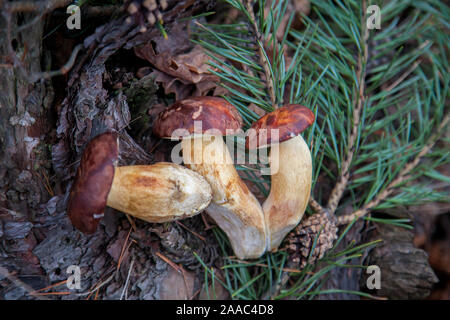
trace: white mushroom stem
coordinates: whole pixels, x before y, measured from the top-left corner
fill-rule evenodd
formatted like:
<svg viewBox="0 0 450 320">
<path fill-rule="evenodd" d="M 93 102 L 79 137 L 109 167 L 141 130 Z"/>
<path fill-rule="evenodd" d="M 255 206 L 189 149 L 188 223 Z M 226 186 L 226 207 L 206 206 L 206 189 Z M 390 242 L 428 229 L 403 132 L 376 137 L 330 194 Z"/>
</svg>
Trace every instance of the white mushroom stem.
<svg viewBox="0 0 450 320">
<path fill-rule="evenodd" d="M 211 185 L 213 197 L 212 201 L 206 211 L 227 235 L 236 256 L 240 259 L 248 259 L 260 257 L 264 253 L 266 246 L 266 231 L 263 211 L 258 201 L 238 175 L 226 145 L 221 136 L 200 136 L 202 137 L 185 138 L 182 142 L 183 158 L 186 166 L 202 175 Z"/>
<path fill-rule="evenodd" d="M 268 197 L 263 204 L 263 209 L 270 239 L 269 250 L 276 251 L 283 239 L 301 220 L 306 209 L 310 195 L 312 176 L 312 163 L 310 151 L 303 138 L 299 135 L 281 143 L 271 151 L 269 158 L 271 168 L 275 168 L 276 173 L 271 175 L 271 189 Z M 278 152 L 271 152 L 278 150 Z"/>
<path fill-rule="evenodd" d="M 107 200 L 107 205 L 137 218 L 150 222 L 166 222 L 189 217 L 194 215 L 205 209 L 209 204 L 212 197 L 211 192 L 211 188 L 204 178 L 199 174 L 180 165 L 165 162 L 162 162 L 151 165 L 143 165 L 116 167 L 114 178 Z"/>
</svg>

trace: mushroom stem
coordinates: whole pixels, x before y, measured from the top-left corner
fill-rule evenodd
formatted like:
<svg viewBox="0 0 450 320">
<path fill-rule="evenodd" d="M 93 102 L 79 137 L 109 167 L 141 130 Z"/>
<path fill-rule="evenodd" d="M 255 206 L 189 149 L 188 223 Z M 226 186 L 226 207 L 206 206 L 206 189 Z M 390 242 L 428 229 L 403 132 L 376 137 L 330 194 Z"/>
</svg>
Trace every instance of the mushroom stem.
<svg viewBox="0 0 450 320">
<path fill-rule="evenodd" d="M 258 201 L 238 175 L 227 147 L 221 136 L 205 136 L 184 138 L 182 142 L 183 157 L 185 165 L 189 168 L 199 173 L 208 181 L 211 186 L 213 197 L 211 204 L 206 208 L 206 212 L 213 218 L 218 225 L 227 235 L 236 256 L 240 259 L 248 259 L 260 257 L 264 253 L 266 246 L 266 230 L 262 208 Z"/>
<path fill-rule="evenodd" d="M 271 185 L 270 194 L 263 204 L 263 209 L 270 239 L 269 250 L 276 251 L 286 234 L 296 226 L 300 221 L 306 209 L 310 195 L 312 176 L 312 163 L 310 151 L 302 136 L 298 136 L 283 142 L 278 145 L 278 153 L 271 152 L 269 158 L 271 168 L 277 168 L 277 172 L 271 176 Z"/>
<path fill-rule="evenodd" d="M 113 182 L 107 200 L 107 205 L 113 208 L 129 214 L 137 218 L 150 222 L 160 223 L 189 217 L 205 209 L 210 202 L 211 198 L 211 189 L 208 183 L 198 174 L 179 165 L 162 162 L 151 165 L 143 165 L 116 167 Z"/>
</svg>

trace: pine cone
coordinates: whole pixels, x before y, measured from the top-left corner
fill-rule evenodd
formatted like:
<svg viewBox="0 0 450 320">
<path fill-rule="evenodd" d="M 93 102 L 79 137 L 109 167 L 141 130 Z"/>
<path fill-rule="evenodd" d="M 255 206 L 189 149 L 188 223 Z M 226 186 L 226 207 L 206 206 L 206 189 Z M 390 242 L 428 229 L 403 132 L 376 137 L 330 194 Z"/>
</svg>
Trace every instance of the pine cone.
<svg viewBox="0 0 450 320">
<path fill-rule="evenodd" d="M 287 251 L 289 255 L 289 259 L 293 265 L 297 266 L 301 269 L 305 267 L 307 263 L 311 264 L 322 258 L 327 251 L 332 248 L 333 244 L 337 237 L 337 228 L 334 220 L 330 219 L 325 213 L 317 213 L 303 220 L 287 237 Z M 308 259 L 315 240 L 320 231 L 320 234 L 312 256 Z"/>
<path fill-rule="evenodd" d="M 158 21 L 162 24 L 162 15 L 160 11 L 167 9 L 168 5 L 167 0 L 127 0 L 124 5 L 126 10 L 134 19 L 137 24 L 141 25 L 141 32 L 144 32 L 148 29 L 144 26 L 147 21 L 150 25 L 154 25 Z M 126 22 L 131 23 L 131 18 L 128 18 Z"/>
</svg>

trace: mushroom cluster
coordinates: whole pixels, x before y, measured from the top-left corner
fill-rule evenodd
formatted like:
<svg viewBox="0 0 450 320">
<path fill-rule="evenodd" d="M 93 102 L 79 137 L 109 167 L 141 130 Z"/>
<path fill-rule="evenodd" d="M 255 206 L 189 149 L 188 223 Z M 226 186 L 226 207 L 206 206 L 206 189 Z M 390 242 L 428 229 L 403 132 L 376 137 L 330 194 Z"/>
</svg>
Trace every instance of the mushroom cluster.
<svg viewBox="0 0 450 320">
<path fill-rule="evenodd" d="M 206 211 L 227 235 L 236 256 L 241 259 L 257 258 L 267 250 L 276 251 L 286 234 L 299 223 L 306 209 L 310 194 L 312 175 L 312 163 L 309 148 L 300 134 L 314 122 L 314 114 L 307 107 L 292 104 L 284 106 L 264 116 L 252 125 L 245 143 L 249 149 L 269 147 L 276 144 L 278 152 L 269 154 L 270 167 L 278 168 L 271 176 L 271 192 L 262 207 L 238 175 L 226 145 L 221 136 L 238 133 L 241 128 L 242 121 L 237 109 L 224 99 L 215 97 L 198 97 L 178 101 L 160 114 L 154 125 L 154 133 L 158 136 L 164 138 L 181 139 L 184 164 L 189 168 L 201 174 L 212 186 L 213 199 Z M 271 135 L 275 130 L 278 134 L 278 139 Z M 196 126 L 197 120 L 202 126 Z"/>
<path fill-rule="evenodd" d="M 246 148 L 251 149 L 272 147 L 269 157 L 271 172 L 271 191 L 262 206 L 237 173 L 232 157 L 222 137 L 242 132 L 242 119 L 236 108 L 224 99 L 216 97 L 197 97 L 178 101 L 162 112 L 154 122 L 153 133 L 162 138 L 180 140 L 184 166 L 174 163 L 162 162 L 151 165 L 117 166 L 120 153 L 118 134 L 114 132 L 108 132 L 95 137 L 84 150 L 69 197 L 67 212 L 74 226 L 85 233 L 94 233 L 107 205 L 137 218 L 150 222 L 165 222 L 194 216 L 204 210 L 228 236 L 235 255 L 241 259 L 259 258 L 267 250 L 276 251 L 284 238 L 300 221 L 306 209 L 310 194 L 312 175 L 312 163 L 309 149 L 300 133 L 314 122 L 314 114 L 307 107 L 292 104 L 284 106 L 264 116 L 253 124 L 246 137 Z"/>
<path fill-rule="evenodd" d="M 242 125 L 242 120 L 236 108 L 225 100 L 217 97 L 197 97 L 183 100 L 175 103 L 159 115 L 153 127 L 153 133 L 163 138 L 182 139 L 182 148 L 184 163 L 187 167 L 202 175 L 211 185 L 213 197 L 211 203 L 206 211 L 223 231 L 227 234 L 234 252 L 241 259 L 257 258 L 264 253 L 266 246 L 266 232 L 263 211 L 258 201 L 238 175 L 227 147 L 223 140 L 222 135 L 230 135 L 238 133 Z M 196 120 L 201 124 L 201 128 L 195 125 Z"/>
</svg>

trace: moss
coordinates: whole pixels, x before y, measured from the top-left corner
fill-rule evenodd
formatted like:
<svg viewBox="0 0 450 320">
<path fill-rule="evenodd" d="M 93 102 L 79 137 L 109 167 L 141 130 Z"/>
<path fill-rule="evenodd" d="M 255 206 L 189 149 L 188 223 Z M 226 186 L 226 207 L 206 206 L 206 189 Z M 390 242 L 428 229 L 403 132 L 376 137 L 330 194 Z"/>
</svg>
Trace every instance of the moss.
<svg viewBox="0 0 450 320">
<path fill-rule="evenodd" d="M 124 89 L 124 94 L 126 95 L 131 115 L 131 126 L 133 134 L 137 134 L 149 128 L 149 123 L 151 119 L 147 111 L 156 103 L 157 99 L 156 93 L 158 88 L 152 76 L 148 75 L 140 79 L 134 79 L 131 83 L 129 87 Z"/>
</svg>

